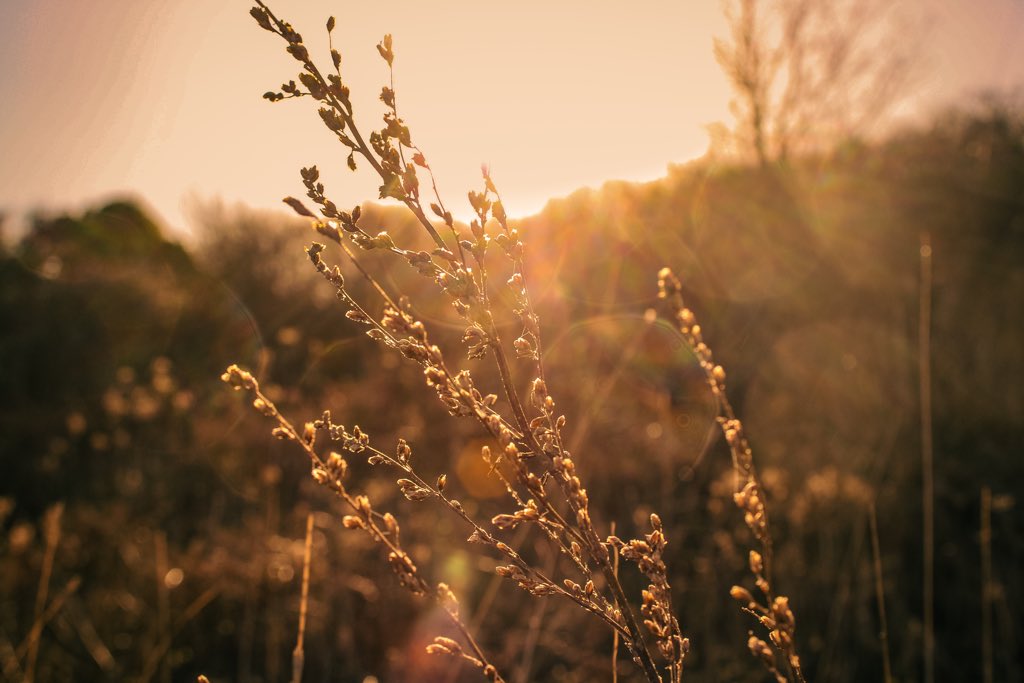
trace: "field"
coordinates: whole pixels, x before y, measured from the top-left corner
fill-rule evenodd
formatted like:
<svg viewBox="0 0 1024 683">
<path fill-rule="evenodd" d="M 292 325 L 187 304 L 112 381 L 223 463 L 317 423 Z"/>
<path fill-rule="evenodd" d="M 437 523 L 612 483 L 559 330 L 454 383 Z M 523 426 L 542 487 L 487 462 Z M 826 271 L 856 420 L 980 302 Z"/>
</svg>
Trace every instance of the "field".
<svg viewBox="0 0 1024 683">
<path fill-rule="evenodd" d="M 1024 110 L 1010 98 L 977 99 L 872 140 L 852 136 L 778 157 L 707 154 L 648 182 L 616 181 L 551 200 L 536 215 L 509 218 L 487 168 L 466 201 L 441 197 L 431 164 L 399 112 L 392 84 L 397 45 L 381 40 L 383 119 L 363 121 L 354 111 L 339 60 L 312 58 L 295 30 L 259 2 L 251 14 L 303 69 L 298 81 L 263 96 L 280 107 L 302 108 L 338 140 L 321 161 L 379 178 L 380 193 L 355 207 L 335 205 L 316 165 L 300 169 L 280 212 L 206 202 L 191 239 L 178 239 L 130 198 L 72 213 L 40 213 L 0 246 L 0 661 L 5 681 L 263 681 L 792 681 L 1021 681 L 1024 414 Z"/>
</svg>

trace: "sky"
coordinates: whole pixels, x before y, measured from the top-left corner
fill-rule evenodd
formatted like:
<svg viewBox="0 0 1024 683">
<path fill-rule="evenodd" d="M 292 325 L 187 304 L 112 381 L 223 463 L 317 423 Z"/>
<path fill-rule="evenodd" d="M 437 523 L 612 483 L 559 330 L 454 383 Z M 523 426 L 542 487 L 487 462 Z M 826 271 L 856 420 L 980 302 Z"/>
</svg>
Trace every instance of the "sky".
<svg viewBox="0 0 1024 683">
<path fill-rule="evenodd" d="M 376 98 L 388 74 L 374 46 L 386 32 L 394 34 L 396 87 L 400 111 L 434 168 L 447 204 L 466 207 L 465 191 L 480 187 L 480 164 L 488 164 L 513 217 L 536 213 L 548 199 L 612 179 L 647 181 L 664 175 L 668 165 L 687 161 L 707 151 L 709 123 L 731 122 L 728 85 L 712 55 L 712 39 L 727 33 L 718 0 L 571 0 L 467 1 L 276 0 L 270 6 L 303 34 L 310 49 L 328 62 L 324 20 L 336 14 L 335 44 L 343 54 L 343 69 L 364 131 L 378 124 L 383 105 Z M 334 200 L 344 206 L 376 198 L 378 183 L 369 173 L 348 173 L 343 149 L 324 129 L 308 99 L 269 104 L 260 95 L 296 76 L 297 63 L 284 53 L 280 39 L 259 29 L 248 15 L 249 2 L 233 0 L 0 0 L 0 208 L 17 222 L 30 212 L 79 211 L 117 197 L 141 198 L 169 229 L 187 235 L 200 207 L 215 201 L 279 208 L 281 196 L 302 194 L 298 168 L 317 163 Z M 1024 82 L 1024 0 L 917 0 L 909 4 L 921 19 L 921 75 L 915 82 L 915 106 L 921 111 L 981 90 L 1019 88 Z"/>
</svg>

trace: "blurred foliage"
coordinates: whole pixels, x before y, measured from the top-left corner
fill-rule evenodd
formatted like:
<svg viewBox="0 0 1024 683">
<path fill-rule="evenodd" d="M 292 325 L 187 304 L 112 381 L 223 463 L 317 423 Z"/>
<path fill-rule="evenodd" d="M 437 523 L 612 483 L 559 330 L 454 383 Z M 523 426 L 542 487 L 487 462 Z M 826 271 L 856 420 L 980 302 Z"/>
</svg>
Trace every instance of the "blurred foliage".
<svg viewBox="0 0 1024 683">
<path fill-rule="evenodd" d="M 673 331 L 642 317 L 655 302 L 655 273 L 664 264 L 675 268 L 717 354 L 761 460 L 778 547 L 778 581 L 794 603 L 807 673 L 816 681 L 878 680 L 882 668 L 866 511 L 877 503 L 894 667 L 898 681 L 920 680 L 921 522 L 917 334 L 920 235 L 929 234 L 934 254 L 933 354 L 936 491 L 938 669 L 949 679 L 971 680 L 981 668 L 979 490 L 992 487 L 996 679 L 1021 680 L 1019 617 L 1024 614 L 1020 444 L 1024 441 L 1024 118 L 1020 110 L 990 102 L 873 146 L 851 143 L 831 155 L 758 170 L 696 161 L 648 184 L 615 183 L 550 202 L 541 214 L 522 221 L 544 329 L 551 384 L 565 411 L 599 525 L 615 520 L 626 538 L 656 509 L 670 534 L 670 565 L 683 628 L 695 644 L 686 675 L 692 681 L 760 681 L 764 676 L 745 651 L 747 623 L 727 595 L 744 574 L 746 532 L 732 504 L 728 458 L 712 424 L 713 407 L 694 362 Z M 454 678 L 422 648 L 442 628 L 436 615 L 397 589 L 378 552 L 362 535 L 340 532 L 336 504 L 313 484 L 300 454 L 269 438 L 268 427 L 216 379 L 234 361 L 256 370 L 268 394 L 294 419 L 312 419 L 325 407 L 346 424 L 358 423 L 384 445 L 400 435 L 482 515 L 498 509 L 495 489 L 477 458 L 481 434 L 445 415 L 411 365 L 365 341 L 301 253 L 311 236 L 303 221 L 211 204 L 200 213 L 201 231 L 187 248 L 168 239 L 136 206 L 118 202 L 80 216 L 39 217 L 23 239 L 0 250 L 0 453 L 4 475 L 0 484 L 0 663 L 6 677 L 20 680 L 47 550 L 46 511 L 63 502 L 48 593 L 52 600 L 76 576 L 82 581 L 42 629 L 35 680 L 188 680 L 201 671 L 215 680 L 285 681 L 297 620 L 305 514 L 317 512 L 306 663 L 307 680 L 475 680 L 473 671 Z M 459 542 L 465 533 L 453 520 L 402 500 L 392 483 L 356 466 L 353 478 L 401 517 L 418 565 L 455 586 L 511 680 L 583 681 L 606 677 L 611 642 L 599 624 L 556 603 L 524 599 Z M 365 206 L 363 224 L 409 235 L 409 219 L 394 208 Z M 411 269 L 371 254 L 393 289 L 412 293 L 425 284 Z M 462 334 L 440 305 L 420 312 L 444 346 Z M 517 668 L 532 627 L 536 648 L 529 669 Z M 488 382 L 487 365 L 469 362 L 480 383 Z M 627 574 L 625 585 L 638 595 L 641 579 Z M 529 534 L 513 539 L 529 555 Z"/>
</svg>

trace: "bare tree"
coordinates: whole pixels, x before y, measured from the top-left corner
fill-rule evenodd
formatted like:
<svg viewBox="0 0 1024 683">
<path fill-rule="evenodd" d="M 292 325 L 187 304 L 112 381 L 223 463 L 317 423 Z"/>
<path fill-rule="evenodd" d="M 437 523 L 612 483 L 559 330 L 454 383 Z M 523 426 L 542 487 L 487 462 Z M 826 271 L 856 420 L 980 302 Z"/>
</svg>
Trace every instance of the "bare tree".
<svg viewBox="0 0 1024 683">
<path fill-rule="evenodd" d="M 786 160 L 792 153 L 825 149 L 840 138 L 873 133 L 908 94 L 917 43 L 895 4 L 886 0 L 722 0 L 730 35 L 714 40 L 715 55 L 736 92 L 731 106 L 737 122 L 729 137 L 735 150 L 764 164 Z"/>
</svg>

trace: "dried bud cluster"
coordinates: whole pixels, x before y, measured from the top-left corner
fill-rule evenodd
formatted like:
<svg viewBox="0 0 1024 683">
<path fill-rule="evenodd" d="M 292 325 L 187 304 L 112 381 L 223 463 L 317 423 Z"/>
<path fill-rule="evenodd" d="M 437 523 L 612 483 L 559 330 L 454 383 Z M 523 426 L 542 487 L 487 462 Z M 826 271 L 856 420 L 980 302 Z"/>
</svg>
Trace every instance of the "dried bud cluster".
<svg viewBox="0 0 1024 683">
<path fill-rule="evenodd" d="M 759 660 L 772 675 L 775 679 L 776 683 L 787 683 L 786 677 L 778 670 L 775 660 L 775 653 L 767 643 L 761 639 L 751 634 L 749 637 L 747 645 L 750 652 L 755 659 Z"/>
<path fill-rule="evenodd" d="M 426 591 L 426 587 L 423 581 L 419 578 L 415 564 L 407 554 L 400 550 L 390 551 L 387 558 L 390 566 L 397 576 L 401 585 L 417 595 L 423 595 Z"/>
<path fill-rule="evenodd" d="M 733 587 L 731 594 L 745 609 L 755 615 L 762 626 L 768 630 L 769 640 L 783 656 L 789 669 L 799 675 L 801 665 L 795 644 L 795 618 L 789 606 L 788 598 L 780 595 L 771 600 L 770 606 L 766 606 L 755 600 L 749 592 L 739 587 Z M 764 662 L 779 680 L 786 681 L 775 665 L 774 654 L 763 641 L 751 636 L 750 644 L 752 653 Z M 768 595 L 769 586 L 763 575 L 763 566 L 762 559 L 756 551 L 751 551 L 750 564 L 759 588 Z M 757 641 L 757 651 L 752 645 Z"/>
<path fill-rule="evenodd" d="M 376 46 L 391 78 L 379 93 L 385 108 L 381 126 L 364 136 L 355 119 L 349 91 L 342 78 L 340 53 L 330 44 L 333 72 L 323 72 L 313 63 L 300 35 L 259 0 L 251 13 L 259 26 L 285 39 L 287 52 L 302 65 L 297 78 L 265 96 L 270 101 L 306 97 L 316 100 L 319 119 L 347 150 L 349 167 L 355 171 L 358 159 L 380 177 L 379 198 L 398 200 L 410 210 L 434 246 L 428 251 L 399 244 L 386 232 L 367 232 L 359 207 L 344 212 L 328 198 L 316 165 L 301 170 L 301 179 L 313 208 L 290 196 L 283 200 L 293 211 L 311 220 L 314 231 L 336 245 L 384 302 L 377 316 L 351 296 L 341 267 L 325 262 L 326 244 L 312 243 L 306 251 L 313 266 L 335 289 L 351 322 L 366 326 L 368 336 L 421 366 L 424 380 L 451 415 L 476 420 L 494 441 L 495 449 L 486 446 L 480 454 L 506 488 L 515 508 L 490 519 L 497 534 L 525 524 L 534 525 L 579 577 L 552 580 L 469 516 L 459 501 L 449 497 L 447 475 L 425 477 L 413 466 L 409 444 L 400 440 L 394 456 L 375 448 L 361 428 L 334 424 L 328 412 L 298 431 L 259 392 L 254 378 L 233 366 L 224 376 L 235 388 L 255 391 L 257 411 L 276 420 L 275 437 L 296 441 L 312 460 L 314 478 L 344 499 L 353 512 L 342 520 L 345 527 L 363 530 L 385 547 L 389 564 L 403 585 L 415 593 L 432 595 L 444 608 L 463 640 L 438 636 L 427 648 L 428 653 L 460 658 L 475 664 L 489 681 L 503 680 L 459 619 L 457 603 L 446 584 L 428 585 L 400 543 L 399 523 L 391 513 L 375 513 L 367 496 L 350 494 L 345 482 L 348 465 L 340 452 L 321 457 L 315 448 L 318 433 L 339 444 L 342 453 L 364 454 L 370 464 L 398 469 L 397 488 L 409 501 L 435 500 L 471 528 L 469 539 L 503 558 L 495 571 L 536 596 L 560 595 L 598 617 L 618 634 L 650 683 L 663 681 L 610 560 L 612 543 L 650 579 L 640 610 L 667 664 L 670 683 L 679 683 L 688 644 L 673 613 L 663 554 L 666 542 L 659 518 L 651 516 L 653 530 L 641 541 L 602 540 L 591 518 L 588 495 L 571 455 L 562 444 L 566 418 L 558 413 L 544 374 L 540 320 L 530 298 L 524 264 L 525 248 L 518 229 L 509 225 L 501 197 L 485 166 L 482 190 L 467 193 L 475 216 L 467 228 L 458 228 L 438 192 L 431 167 L 400 114 L 392 73 L 396 57 L 390 34 Z M 392 297 L 355 255 L 361 249 L 387 252 L 432 282 L 449 301 L 465 327 L 463 341 L 469 359 L 494 358 L 501 384 L 500 393 L 481 391 L 468 371 L 450 366 L 405 297 Z M 514 339 L 504 341 L 496 320 L 495 301 L 508 301 L 521 326 Z M 511 269 L 502 297 L 495 296 L 495 279 L 489 279 L 489 260 L 503 259 Z M 529 367 L 530 390 L 522 399 L 513 366 L 517 360 Z M 724 372 L 719 367 L 712 373 L 724 387 Z M 326 23 L 329 39 L 336 23 L 333 17 Z"/>
<path fill-rule="evenodd" d="M 514 528 L 523 522 L 536 522 L 540 517 L 540 513 L 534 500 L 530 498 L 524 506 L 512 514 L 499 514 L 492 518 L 492 524 L 499 529 L 505 530 Z"/>
<path fill-rule="evenodd" d="M 706 382 L 718 403 L 720 415 L 717 420 L 730 451 L 737 480 L 737 489 L 732 499 L 743 513 L 745 523 L 761 546 L 763 553 L 751 549 L 749 563 L 757 588 L 765 596 L 765 604 L 760 603 L 746 588 L 735 586 L 730 590 L 731 597 L 758 619 L 759 623 L 768 630 L 769 639 L 783 659 L 797 681 L 804 682 L 795 640 L 795 619 L 786 597 L 774 594 L 770 574 L 772 543 L 762 486 L 754 467 L 752 451 L 741 422 L 736 416 L 726 394 L 726 373 L 723 367 L 714 362 L 711 350 L 704 341 L 701 328 L 693 312 L 683 304 L 681 283 L 667 267 L 658 272 L 659 297 L 667 302 L 676 326 L 696 356 L 705 375 Z M 752 636 L 748 644 L 753 655 L 764 663 L 777 679 L 784 682 L 788 680 L 777 668 L 775 654 L 764 641 Z"/>
<path fill-rule="evenodd" d="M 324 411 L 321 417 L 312 423 L 313 429 L 324 431 L 329 439 L 340 443 L 345 450 L 355 454 L 364 452 L 369 445 L 369 436 L 362 431 L 358 425 L 354 426 L 350 432 L 345 426 L 333 423 L 330 411 Z"/>
<path fill-rule="evenodd" d="M 449 638 L 439 636 L 434 638 L 434 642 L 426 647 L 427 654 L 441 654 L 453 656 L 460 656 L 462 653 L 462 648 L 457 642 Z"/>
<path fill-rule="evenodd" d="M 670 588 L 663 556 L 667 543 L 660 518 L 652 513 L 650 520 L 653 531 L 642 540 L 634 539 L 626 543 L 614 536 L 608 537 L 608 543 L 616 548 L 622 558 L 635 563 L 652 583 L 643 591 L 641 611 L 644 617 L 644 624 L 655 637 L 662 656 L 681 672 L 683 660 L 690 649 L 690 640 L 682 636 L 680 627 L 672 608 Z"/>
<path fill-rule="evenodd" d="M 231 385 L 234 390 L 238 391 L 240 390 L 253 391 L 257 389 L 257 383 L 253 376 L 248 372 L 243 370 L 238 366 L 233 364 L 227 368 L 225 372 L 221 375 L 221 380 Z"/>
<path fill-rule="evenodd" d="M 458 602 L 449 587 L 442 583 L 433 587 L 421 577 L 414 562 L 400 544 L 400 525 L 392 513 L 377 514 L 367 496 L 350 494 L 344 482 L 349 465 L 340 453 L 333 451 L 322 458 L 315 449 L 317 432 L 323 432 L 331 441 L 340 441 L 346 450 L 353 453 L 371 452 L 369 460 L 377 459 L 400 468 L 416 477 L 410 466 L 411 450 L 405 441 L 399 441 L 395 457 L 389 456 L 371 447 L 369 436 L 356 427 L 350 431 L 341 425 L 334 424 L 327 410 L 318 420 L 306 424 L 301 434 L 260 390 L 258 381 L 248 372 L 233 364 L 221 377 L 237 390 L 246 390 L 254 396 L 253 404 L 262 414 L 277 421 L 274 434 L 300 443 L 311 461 L 313 478 L 345 501 L 353 513 L 343 517 L 342 524 L 346 529 L 360 529 L 387 548 L 387 561 L 400 584 L 415 595 L 431 595 L 441 606 L 471 645 L 477 656 L 466 655 L 457 642 L 448 638 L 438 638 L 428 652 L 437 653 L 440 646 L 446 653 L 459 655 L 480 667 L 488 679 L 497 682 L 503 680 L 492 665 L 488 663 L 458 615 Z M 404 478 L 398 480 L 399 487 L 409 500 L 418 500 L 432 496 L 442 497 L 446 479 L 442 474 L 437 480 L 437 488 L 432 490 L 417 477 L 416 481 Z M 462 512 L 457 501 L 444 499 L 452 508 Z M 511 549 L 505 546 L 508 554 L 515 556 Z"/>
</svg>

